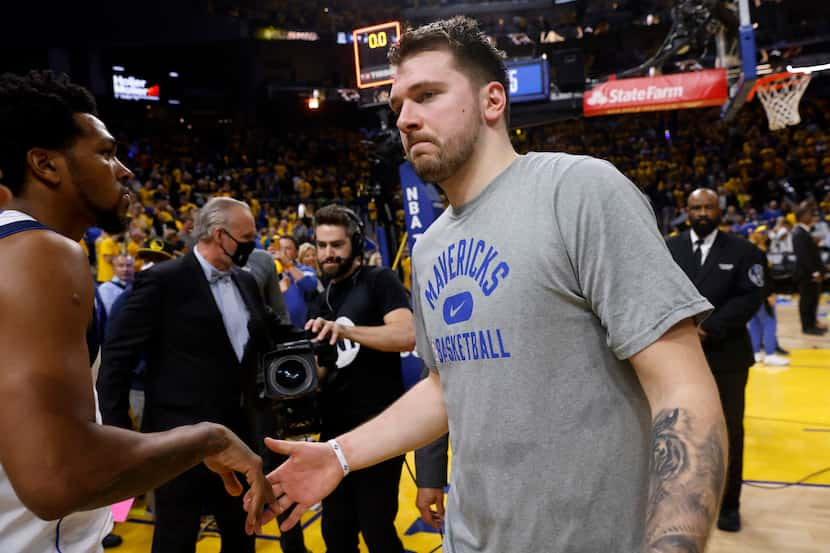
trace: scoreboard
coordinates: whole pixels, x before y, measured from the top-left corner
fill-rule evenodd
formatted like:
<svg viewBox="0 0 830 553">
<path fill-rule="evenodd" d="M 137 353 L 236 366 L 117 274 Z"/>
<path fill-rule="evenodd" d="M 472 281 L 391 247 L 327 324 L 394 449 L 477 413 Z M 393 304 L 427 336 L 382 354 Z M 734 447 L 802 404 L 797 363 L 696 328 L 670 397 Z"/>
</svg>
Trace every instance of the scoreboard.
<svg viewBox="0 0 830 553">
<path fill-rule="evenodd" d="M 547 60 L 543 58 L 507 61 L 506 66 L 509 79 L 509 97 L 510 103 L 516 103 L 548 99 L 550 94 L 550 84 Z"/>
<path fill-rule="evenodd" d="M 395 21 L 357 29 L 352 32 L 353 45 L 354 49 L 357 87 L 361 89 L 380 86 L 392 83 L 392 69 L 388 61 L 387 56 L 389 49 L 398 39 L 400 35 L 400 22 Z"/>
</svg>

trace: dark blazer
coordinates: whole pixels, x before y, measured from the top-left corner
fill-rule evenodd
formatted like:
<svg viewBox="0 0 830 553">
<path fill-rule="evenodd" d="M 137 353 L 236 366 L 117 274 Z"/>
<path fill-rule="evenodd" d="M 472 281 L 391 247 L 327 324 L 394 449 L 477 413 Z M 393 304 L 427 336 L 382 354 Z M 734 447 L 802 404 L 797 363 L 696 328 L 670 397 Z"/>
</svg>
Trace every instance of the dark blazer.
<svg viewBox="0 0 830 553">
<path fill-rule="evenodd" d="M 699 291 L 714 307 L 714 312 L 700 325 L 707 335 L 702 344 L 712 372 L 745 371 L 754 364 L 754 356 L 746 325 L 759 309 L 763 300 L 764 272 L 766 261 L 763 252 L 745 239 L 719 231 L 704 263 L 695 276 L 693 250 L 690 233 L 686 231 L 668 240 L 667 244 L 674 259 L 691 279 Z"/>
<path fill-rule="evenodd" d="M 103 420 L 107 423 L 129 428 L 128 397 L 132 372 L 142 354 L 146 360 L 145 387 L 145 408 L 142 431 L 153 432 L 204 421 L 223 423 L 245 439 L 251 436 L 255 386 L 256 357 L 264 336 L 264 305 L 252 275 L 236 268 L 232 268 L 232 277 L 250 313 L 249 331 L 250 337 L 242 362 L 237 359 L 203 270 L 193 252 L 184 257 L 160 264 L 138 274 L 130 296 L 112 324 L 112 331 L 105 343 L 97 387 Z"/>
<path fill-rule="evenodd" d="M 794 279 L 797 281 L 808 281 L 812 279 L 815 272 L 824 273 L 824 267 L 821 258 L 819 248 L 810 233 L 805 230 L 800 226 L 796 226 L 792 232 L 792 240 L 793 248 L 796 259 L 795 264 Z"/>
</svg>

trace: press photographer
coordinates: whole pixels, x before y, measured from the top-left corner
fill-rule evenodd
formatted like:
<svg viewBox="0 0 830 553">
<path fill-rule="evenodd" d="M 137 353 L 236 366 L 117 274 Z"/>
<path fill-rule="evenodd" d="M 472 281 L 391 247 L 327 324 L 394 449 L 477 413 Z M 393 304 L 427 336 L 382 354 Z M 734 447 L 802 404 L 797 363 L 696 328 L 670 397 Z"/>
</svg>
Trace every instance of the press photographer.
<svg viewBox="0 0 830 553">
<path fill-rule="evenodd" d="M 314 341 L 338 345 L 336 371 L 324 375 L 320 401 L 322 420 L 321 441 L 330 439 L 357 426 L 378 414 L 403 394 L 400 352 L 413 350 L 415 340 L 414 322 L 407 293 L 397 276 L 388 268 L 364 266 L 362 253 L 365 239 L 362 222 L 352 211 L 336 205 L 329 205 L 315 212 L 314 226 L 319 264 L 324 275 L 325 289 L 310 308 L 311 317 L 305 328 L 315 335 Z M 323 500 L 322 532 L 329 553 L 356 550 L 360 531 L 371 553 L 404 552 L 393 523 L 398 509 L 398 490 L 403 457 L 396 457 L 373 467 L 347 475 L 334 492 Z"/>
</svg>

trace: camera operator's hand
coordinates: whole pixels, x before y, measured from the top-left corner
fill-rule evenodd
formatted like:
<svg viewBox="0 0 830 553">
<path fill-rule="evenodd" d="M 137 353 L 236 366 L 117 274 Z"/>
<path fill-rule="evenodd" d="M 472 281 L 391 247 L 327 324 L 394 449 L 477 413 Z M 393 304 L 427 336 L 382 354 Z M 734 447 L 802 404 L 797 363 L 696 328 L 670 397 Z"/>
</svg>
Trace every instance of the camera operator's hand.
<svg viewBox="0 0 830 553">
<path fill-rule="evenodd" d="M 422 520 L 428 525 L 436 530 L 440 530 L 444 520 L 444 490 L 441 488 L 419 488 L 417 489 L 416 506 L 421 514 Z M 434 505 L 435 510 L 431 509 Z"/>
<path fill-rule="evenodd" d="M 301 517 L 311 506 L 330 494 L 344 478 L 344 472 L 331 446 L 327 443 L 295 442 L 266 438 L 265 443 L 268 448 L 277 453 L 288 456 L 287 460 L 266 477 L 272 488 L 273 495 L 277 498 L 275 502 L 269 505 L 269 510 L 263 517 L 263 525 L 278 515 L 291 510 L 289 517 L 280 526 L 281 531 L 287 531 L 299 522 Z M 253 506 L 250 498 L 246 495 L 244 503 L 246 511 L 250 513 Z"/>
<path fill-rule="evenodd" d="M 305 326 L 305 330 L 310 331 L 317 336 L 311 340 L 314 342 L 319 342 L 325 340 L 327 336 L 330 337 L 329 342 L 330 345 L 335 345 L 339 339 L 348 339 L 346 327 L 335 322 L 318 317 L 307 322 Z"/>
<path fill-rule="evenodd" d="M 264 511 L 263 506 L 276 500 L 270 486 L 263 473 L 263 464 L 261 458 L 257 455 L 234 434 L 224 426 L 216 425 L 221 431 L 221 437 L 224 447 L 221 451 L 205 458 L 204 463 L 210 470 L 218 474 L 222 478 L 226 491 L 233 496 L 238 496 L 243 492 L 243 488 L 235 473 L 243 473 L 250 487 L 245 497 L 246 503 L 250 504 L 246 521 L 246 531 L 249 535 L 262 530 Z"/>
</svg>

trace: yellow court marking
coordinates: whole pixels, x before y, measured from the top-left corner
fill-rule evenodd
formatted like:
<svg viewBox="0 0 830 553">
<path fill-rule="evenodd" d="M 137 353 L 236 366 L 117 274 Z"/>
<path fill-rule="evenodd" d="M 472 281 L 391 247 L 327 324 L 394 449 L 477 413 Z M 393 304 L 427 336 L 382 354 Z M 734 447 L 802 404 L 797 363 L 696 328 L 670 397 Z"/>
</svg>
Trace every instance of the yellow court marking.
<svg viewBox="0 0 830 553">
<path fill-rule="evenodd" d="M 747 390 L 747 404 L 745 416 L 745 452 L 744 479 L 751 480 L 786 482 L 796 482 L 814 472 L 830 467 L 830 350 L 793 350 L 790 355 L 791 365 L 787 367 L 768 367 L 757 363 L 752 369 Z M 830 471 L 807 480 L 809 484 L 830 485 Z"/>
</svg>

